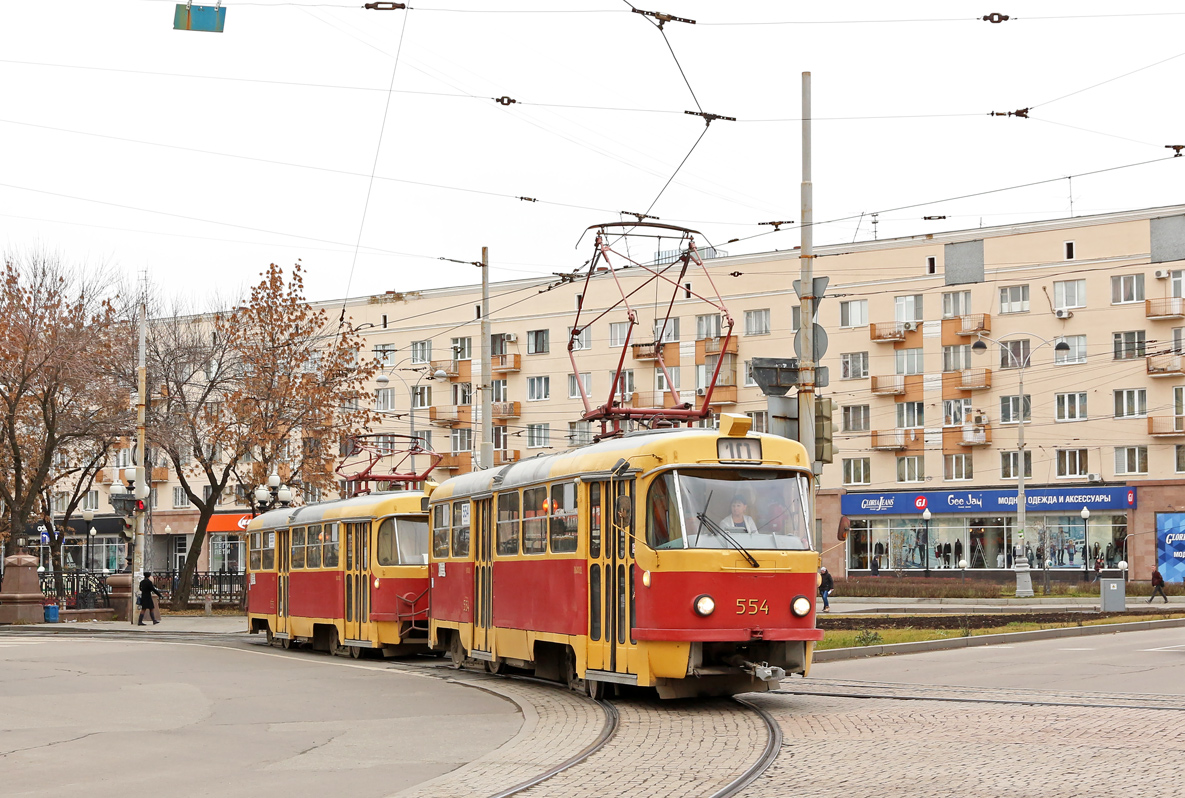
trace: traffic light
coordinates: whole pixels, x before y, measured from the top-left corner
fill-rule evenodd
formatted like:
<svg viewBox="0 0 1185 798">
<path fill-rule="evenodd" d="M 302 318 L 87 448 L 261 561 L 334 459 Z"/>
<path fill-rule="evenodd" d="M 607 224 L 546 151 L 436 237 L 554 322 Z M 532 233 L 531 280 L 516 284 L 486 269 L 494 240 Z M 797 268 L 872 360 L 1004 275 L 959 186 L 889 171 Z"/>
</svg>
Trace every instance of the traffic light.
<svg viewBox="0 0 1185 798">
<path fill-rule="evenodd" d="M 833 414 L 835 406 L 834 401 L 828 398 L 818 397 L 815 406 L 815 460 L 824 463 L 832 463 L 834 459 L 834 448 L 833 439 L 834 431 Z"/>
</svg>

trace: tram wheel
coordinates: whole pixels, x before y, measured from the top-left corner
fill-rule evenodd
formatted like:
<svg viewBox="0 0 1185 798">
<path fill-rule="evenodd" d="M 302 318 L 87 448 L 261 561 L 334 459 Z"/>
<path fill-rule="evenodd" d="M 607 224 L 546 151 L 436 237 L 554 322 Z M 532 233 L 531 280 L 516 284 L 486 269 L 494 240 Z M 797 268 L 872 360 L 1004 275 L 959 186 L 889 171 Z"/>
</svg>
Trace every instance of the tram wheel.
<svg viewBox="0 0 1185 798">
<path fill-rule="evenodd" d="M 586 693 L 595 701 L 605 700 L 608 694 L 608 684 L 604 682 L 586 679 Z"/>
<path fill-rule="evenodd" d="M 485 669 L 491 674 L 498 674 L 503 670 L 504 664 L 500 658 L 496 658 L 493 660 L 485 662 Z"/>
<path fill-rule="evenodd" d="M 275 639 L 272 631 L 269 627 L 266 631 L 266 643 L 269 647 L 274 645 Z"/>
<path fill-rule="evenodd" d="M 339 643 L 339 639 L 336 625 L 330 629 L 327 635 L 326 651 L 331 656 L 337 655 L 341 647 Z"/>
<path fill-rule="evenodd" d="M 294 641 L 291 636 L 287 636 L 281 640 L 281 647 L 285 650 L 291 649 L 294 644 Z"/>
<path fill-rule="evenodd" d="M 363 658 L 363 650 L 361 646 L 350 646 L 349 651 L 351 658 L 355 659 L 355 660 Z"/>
<path fill-rule="evenodd" d="M 461 669 L 466 658 L 465 651 L 463 647 L 458 633 L 454 632 L 450 640 L 450 644 L 448 650 L 448 654 L 454 669 Z"/>
<path fill-rule="evenodd" d="M 585 684 L 585 680 L 578 676 L 575 653 L 570 647 L 565 651 L 564 662 L 564 674 L 567 685 L 570 689 L 576 692 L 583 692 L 587 689 Z"/>
</svg>

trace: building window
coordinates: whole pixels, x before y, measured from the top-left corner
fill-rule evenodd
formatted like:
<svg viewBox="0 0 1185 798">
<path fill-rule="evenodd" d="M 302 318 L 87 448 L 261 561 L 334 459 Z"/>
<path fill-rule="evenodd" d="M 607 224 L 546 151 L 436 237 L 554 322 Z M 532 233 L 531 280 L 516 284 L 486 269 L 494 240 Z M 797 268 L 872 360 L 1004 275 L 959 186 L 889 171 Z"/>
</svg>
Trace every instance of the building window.
<svg viewBox="0 0 1185 798">
<path fill-rule="evenodd" d="M 899 322 L 918 321 L 923 320 L 923 296 L 919 294 L 915 295 L 899 296 L 895 297 L 895 320 Z"/>
<path fill-rule="evenodd" d="M 971 423 L 972 419 L 972 401 L 970 398 L 943 400 L 944 420 L 944 426 L 960 426 Z"/>
<path fill-rule="evenodd" d="M 1066 241 L 1063 246 L 1064 246 L 1063 252 L 1065 260 L 1071 260 L 1075 259 L 1075 241 Z"/>
<path fill-rule="evenodd" d="M 173 486 L 173 508 L 178 509 L 183 509 L 191 506 L 189 497 L 185 489 L 180 486 Z"/>
<path fill-rule="evenodd" d="M 1127 447 L 1115 447 L 1115 475 L 1128 475 L 1147 474 L 1148 469 L 1147 460 L 1147 446 L 1129 446 Z"/>
<path fill-rule="evenodd" d="M 130 448 L 122 448 L 114 450 L 114 464 L 116 467 L 121 469 L 133 466 Z"/>
<path fill-rule="evenodd" d="M 973 467 L 972 456 L 969 454 L 944 455 L 944 480 L 953 481 L 969 480 L 973 479 Z"/>
<path fill-rule="evenodd" d="M 770 309 L 755 310 L 745 311 L 745 331 L 746 335 L 766 335 L 770 334 Z"/>
<path fill-rule="evenodd" d="M 745 414 L 751 419 L 751 431 L 759 433 L 763 433 L 768 432 L 768 411 L 750 411 Z"/>
<path fill-rule="evenodd" d="M 1000 289 L 1000 314 L 1029 312 L 1029 285 L 1006 286 Z"/>
<path fill-rule="evenodd" d="M 697 340 L 720 337 L 721 333 L 721 318 L 719 314 L 711 314 L 707 315 L 697 315 L 696 320 L 697 330 L 696 334 Z"/>
<path fill-rule="evenodd" d="M 1146 344 L 1145 332 L 1141 330 L 1113 333 L 1113 355 L 1115 360 L 1145 358 Z"/>
<path fill-rule="evenodd" d="M 1086 281 L 1082 279 L 1075 280 L 1054 282 L 1054 309 L 1064 309 L 1081 308 L 1086 306 L 1085 296 L 1086 288 Z"/>
<path fill-rule="evenodd" d="M 430 362 L 432 351 L 432 343 L 429 339 L 428 340 L 413 341 L 411 345 L 411 362 L 421 364 Z"/>
<path fill-rule="evenodd" d="M 473 447 L 473 430 L 470 428 L 456 428 L 451 430 L 450 437 L 450 451 L 453 455 L 472 451 Z"/>
<path fill-rule="evenodd" d="M 584 389 L 584 393 L 587 394 L 591 392 L 591 372 L 586 372 L 579 375 L 580 379 L 578 383 L 576 374 L 568 374 L 568 398 L 581 398 L 580 388 L 582 383 Z"/>
<path fill-rule="evenodd" d="M 912 455 L 910 456 L 900 456 L 896 458 L 897 476 L 897 482 L 902 483 L 920 482 L 924 480 L 925 476 L 924 471 L 924 458 L 921 456 Z"/>
<path fill-rule="evenodd" d="M 632 369 L 622 370 L 620 379 L 613 388 L 613 394 L 619 396 L 624 393 L 632 396 L 635 389 L 634 377 L 634 373 Z M 616 370 L 609 372 L 611 384 L 617 374 Z"/>
<path fill-rule="evenodd" d="M 1055 417 L 1057 421 L 1079 421 L 1087 419 L 1087 392 L 1075 392 L 1073 393 L 1056 393 L 1055 398 Z"/>
<path fill-rule="evenodd" d="M 867 326 L 868 322 L 868 304 L 866 299 L 860 300 L 840 301 L 840 327 L 860 327 Z"/>
<path fill-rule="evenodd" d="M 379 411 L 391 411 L 395 409 L 395 388 L 383 388 L 376 390 L 376 397 L 375 408 Z"/>
<path fill-rule="evenodd" d="M 527 336 L 527 354 L 540 354 L 549 352 L 549 329 L 528 331 Z"/>
<path fill-rule="evenodd" d="M 935 256 L 926 256 L 926 275 L 935 275 L 937 272 L 937 260 Z"/>
<path fill-rule="evenodd" d="M 867 485 L 871 483 L 870 468 L 870 457 L 859 458 L 843 459 L 843 481 L 845 485 Z"/>
<path fill-rule="evenodd" d="M 1111 280 L 1112 298 L 1112 304 L 1124 304 L 1145 301 L 1144 282 L 1144 274 L 1129 275 L 1113 276 Z"/>
<path fill-rule="evenodd" d="M 1001 463 L 1001 479 L 1018 479 L 1018 464 L 1019 462 L 1018 451 L 1003 451 L 1000 453 Z M 1032 477 L 1032 452 L 1027 450 L 1024 453 L 1024 476 L 1027 479 Z"/>
<path fill-rule="evenodd" d="M 388 314 L 381 314 L 381 328 L 386 329 L 388 325 Z"/>
<path fill-rule="evenodd" d="M 1088 464 L 1087 449 L 1059 449 L 1056 454 L 1056 476 L 1061 477 L 1085 477 L 1088 473 Z"/>
<path fill-rule="evenodd" d="M 676 317 L 664 319 L 656 320 L 654 326 L 654 338 L 656 342 L 665 343 L 677 342 L 680 337 L 680 319 Z"/>
<path fill-rule="evenodd" d="M 757 385 L 753 371 L 752 359 L 743 361 L 744 367 L 744 387 L 754 387 Z"/>
<path fill-rule="evenodd" d="M 1070 347 L 1069 351 L 1060 352 L 1055 349 L 1055 364 L 1078 364 L 1085 363 L 1087 358 L 1086 339 L 1086 335 L 1075 335 L 1073 336 L 1067 336 L 1055 339 L 1055 342 L 1064 342 Z"/>
<path fill-rule="evenodd" d="M 527 401 L 539 401 L 549 399 L 550 383 L 549 375 L 541 377 L 529 377 L 527 381 Z"/>
<path fill-rule="evenodd" d="M 680 388 L 680 368 L 668 366 L 667 373 L 670 377 L 671 382 L 668 386 L 666 374 L 660 369 L 656 370 L 655 375 L 655 387 L 658 392 L 663 393 L 673 389 L 677 392 Z M 752 382 L 746 382 L 746 385 L 752 385 Z M 746 361 L 747 365 L 751 361 Z"/>
<path fill-rule="evenodd" d="M 455 405 L 463 406 L 472 404 L 472 383 L 467 382 L 465 383 L 455 383 L 451 386 L 452 402 Z"/>
<path fill-rule="evenodd" d="M 971 358 L 972 352 L 971 345 L 966 344 L 964 345 L 952 345 L 943 347 L 943 370 L 948 372 L 953 371 L 960 371 L 966 369 L 972 368 L 972 363 Z"/>
<path fill-rule="evenodd" d="M 923 362 L 923 348 L 911 348 L 909 349 L 900 349 L 895 351 L 896 371 L 896 375 L 913 375 L 924 373 Z"/>
<path fill-rule="evenodd" d="M 1146 389 L 1123 389 L 1114 391 L 1114 418 L 1130 418 L 1145 417 L 1147 413 Z"/>
<path fill-rule="evenodd" d="M 65 514 L 68 502 L 68 494 L 64 491 L 54 491 L 52 496 L 51 507 L 52 513 L 58 515 Z"/>
<path fill-rule="evenodd" d="M 527 427 L 527 448 L 543 448 L 549 446 L 549 424 L 544 423 L 542 424 L 529 424 Z"/>
<path fill-rule="evenodd" d="M 1000 421 L 1005 424 L 1018 423 L 1021 417 L 1022 407 L 1021 397 L 1017 395 L 1000 396 Z M 1027 422 L 1031 421 L 1031 395 L 1026 394 L 1023 398 L 1023 420 Z"/>
<path fill-rule="evenodd" d="M 792 331 L 797 332 L 801 325 L 801 307 L 797 305 L 791 307 L 792 323 L 791 325 Z"/>
<path fill-rule="evenodd" d="M 845 353 L 841 355 L 841 379 L 859 379 L 868 377 L 868 369 L 869 357 L 868 352 L 857 352 L 855 353 Z"/>
<path fill-rule="evenodd" d="M 496 402 L 503 402 L 508 401 L 507 380 L 505 379 L 491 380 L 491 401 Z"/>
<path fill-rule="evenodd" d="M 575 446 L 590 445 L 593 441 L 593 433 L 590 421 L 577 421 L 575 422 L 569 422 L 569 439 L 570 445 Z"/>
<path fill-rule="evenodd" d="M 896 414 L 897 428 L 901 429 L 920 428 L 924 426 L 924 402 L 898 402 L 896 405 Z"/>
<path fill-rule="evenodd" d="M 572 347 L 574 351 L 585 350 L 590 349 L 592 341 L 591 331 L 591 327 L 585 326 L 580 332 L 572 341 Z M 570 339 L 574 329 L 573 327 L 568 327 L 568 332 Z"/>
<path fill-rule="evenodd" d="M 869 405 L 856 405 L 842 407 L 842 423 L 843 431 L 848 432 L 853 432 L 868 431 L 870 428 L 870 410 Z"/>
<path fill-rule="evenodd" d="M 420 448 L 426 451 L 432 451 L 432 432 L 429 430 L 418 430 L 411 434 L 412 438 L 418 441 Z M 388 453 L 393 453 L 395 450 L 394 438 L 391 437 Z"/>
<path fill-rule="evenodd" d="M 451 349 L 454 354 L 454 360 L 472 360 L 472 341 L 471 337 L 455 337 L 451 339 Z"/>
<path fill-rule="evenodd" d="M 630 322 L 611 322 L 609 325 L 609 343 L 611 347 L 621 347 L 625 345 L 630 327 Z"/>
<path fill-rule="evenodd" d="M 391 343 L 376 344 L 373 350 L 375 357 L 381 366 L 389 366 L 394 365 L 396 359 L 395 356 L 397 351 L 395 345 Z"/>
<path fill-rule="evenodd" d="M 1030 342 L 1027 338 L 1010 341 L 1002 342 L 1000 349 L 1000 369 L 1016 369 L 1028 364 L 1030 352 Z"/>
<path fill-rule="evenodd" d="M 944 292 L 942 296 L 943 310 L 943 318 L 955 318 L 960 316 L 969 314 L 971 311 L 971 291 Z"/>
<path fill-rule="evenodd" d="M 1175 469 L 1177 473 L 1185 473 L 1185 445 L 1179 444 L 1175 446 Z"/>
<path fill-rule="evenodd" d="M 432 391 L 431 386 L 414 386 L 412 390 L 412 406 L 417 409 L 426 408 L 432 406 Z"/>
</svg>

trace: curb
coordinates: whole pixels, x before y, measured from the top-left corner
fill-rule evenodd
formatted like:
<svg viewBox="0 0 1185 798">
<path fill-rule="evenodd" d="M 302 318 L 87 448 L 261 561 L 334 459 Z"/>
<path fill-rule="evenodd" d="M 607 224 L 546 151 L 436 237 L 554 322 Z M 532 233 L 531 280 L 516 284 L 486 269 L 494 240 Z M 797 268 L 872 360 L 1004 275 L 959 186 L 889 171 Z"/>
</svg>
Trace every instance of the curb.
<svg viewBox="0 0 1185 798">
<path fill-rule="evenodd" d="M 1169 619 L 1075 627 L 952 638 L 948 639 L 851 648 L 829 649 L 815 652 L 812 658 L 814 663 L 831 662 L 889 655 L 917 653 L 1071 637 L 1087 636 L 1185 627 L 1185 619 Z"/>
<path fill-rule="evenodd" d="M 1053 596 L 1048 597 L 1010 598 L 934 598 L 833 596 L 830 603 L 841 606 L 845 604 L 902 605 L 991 606 L 1017 608 L 1032 607 L 1040 608 L 1048 605 L 1083 606 L 1097 607 L 1100 603 L 1100 598 L 1096 596 L 1085 597 Z M 1169 598 L 1169 604 L 1185 604 L 1185 597 L 1175 596 Z M 1131 601 L 1147 597 L 1132 595 L 1127 597 Z"/>
</svg>

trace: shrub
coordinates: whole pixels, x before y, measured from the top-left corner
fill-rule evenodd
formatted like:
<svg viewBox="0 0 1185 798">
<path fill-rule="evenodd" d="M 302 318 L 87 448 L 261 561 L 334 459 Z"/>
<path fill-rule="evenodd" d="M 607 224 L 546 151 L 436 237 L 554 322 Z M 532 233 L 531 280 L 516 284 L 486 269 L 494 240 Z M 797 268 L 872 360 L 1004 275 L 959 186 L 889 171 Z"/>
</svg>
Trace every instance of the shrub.
<svg viewBox="0 0 1185 798">
<path fill-rule="evenodd" d="M 867 629 L 863 629 L 855 636 L 854 641 L 856 646 L 865 646 L 880 645 L 883 641 L 882 635 L 875 631 L 871 631 Z"/>
</svg>

